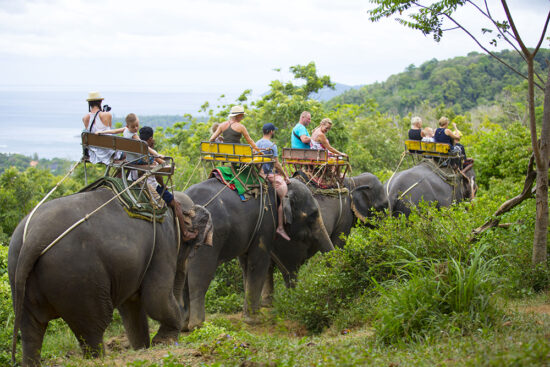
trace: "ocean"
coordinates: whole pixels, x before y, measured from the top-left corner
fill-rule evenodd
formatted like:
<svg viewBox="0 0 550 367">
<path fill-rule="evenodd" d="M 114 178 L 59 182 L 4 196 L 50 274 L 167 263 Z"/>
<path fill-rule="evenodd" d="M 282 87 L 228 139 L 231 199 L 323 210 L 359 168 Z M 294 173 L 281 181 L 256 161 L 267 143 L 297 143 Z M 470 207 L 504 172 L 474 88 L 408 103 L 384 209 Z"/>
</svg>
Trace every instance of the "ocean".
<svg viewBox="0 0 550 367">
<path fill-rule="evenodd" d="M 62 158 L 77 160 L 81 157 L 80 134 L 83 129 L 82 117 L 87 113 L 87 90 L 46 90 L 46 88 L 37 88 L 33 90 L 10 90 L 6 87 L 0 87 L 0 153 L 17 153 L 29 156 L 37 154 L 39 158 Z M 111 113 L 120 121 L 130 112 L 140 115 L 183 115 L 189 113 L 198 117 L 200 106 L 207 101 L 213 106 L 233 102 L 240 93 L 226 93 L 224 98 L 220 100 L 221 93 L 205 92 L 138 92 L 101 91 L 105 103 L 112 107 Z"/>
</svg>

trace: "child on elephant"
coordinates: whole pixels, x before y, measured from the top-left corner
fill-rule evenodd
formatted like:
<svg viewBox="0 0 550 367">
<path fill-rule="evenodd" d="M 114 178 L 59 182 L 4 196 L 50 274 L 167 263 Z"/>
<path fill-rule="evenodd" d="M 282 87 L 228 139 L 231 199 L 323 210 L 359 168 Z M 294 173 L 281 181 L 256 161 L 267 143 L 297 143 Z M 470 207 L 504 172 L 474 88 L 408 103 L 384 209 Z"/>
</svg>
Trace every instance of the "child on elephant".
<svg viewBox="0 0 550 367">
<path fill-rule="evenodd" d="M 151 188 L 150 192 L 152 196 L 156 192 L 166 203 L 166 204 L 172 208 L 174 213 L 178 220 L 182 237 L 182 241 L 185 242 L 197 237 L 198 231 L 191 228 L 186 223 L 183 216 L 183 212 L 180 204 L 169 191 L 165 188 L 161 179 L 156 176 L 149 176 L 147 179 L 147 185 Z M 146 142 L 150 148 L 154 148 L 154 140 L 153 136 L 154 132 L 151 127 L 145 126 L 139 130 L 139 135 L 140 139 Z M 211 246 L 213 244 L 207 244 Z"/>
<path fill-rule="evenodd" d="M 139 119 L 136 114 L 130 112 L 125 119 L 126 123 L 126 127 L 122 128 L 106 130 L 95 133 L 99 135 L 112 134 L 118 134 L 122 133 L 124 138 L 140 140 L 138 133 L 139 127 Z M 147 164 L 146 162 L 139 160 L 139 157 L 135 154 L 131 153 L 127 153 L 126 158 L 127 161 L 137 164 Z M 150 154 L 162 160 L 162 156 L 158 154 L 155 150 L 150 147 L 148 149 Z"/>
</svg>

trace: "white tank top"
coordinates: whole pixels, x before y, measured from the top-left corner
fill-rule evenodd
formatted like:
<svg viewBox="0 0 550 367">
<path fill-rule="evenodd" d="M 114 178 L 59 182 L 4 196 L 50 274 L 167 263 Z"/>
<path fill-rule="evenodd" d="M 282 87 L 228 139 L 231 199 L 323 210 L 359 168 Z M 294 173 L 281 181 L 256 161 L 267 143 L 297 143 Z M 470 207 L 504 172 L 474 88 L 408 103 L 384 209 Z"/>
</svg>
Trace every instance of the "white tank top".
<svg viewBox="0 0 550 367">
<path fill-rule="evenodd" d="M 128 127 L 125 127 L 123 131 L 123 137 L 126 138 L 132 139 L 134 135 L 138 134 L 136 133 L 134 133 L 129 130 Z"/>
<path fill-rule="evenodd" d="M 90 117 L 90 121 L 88 127 L 88 131 L 89 129 L 91 133 L 94 133 L 98 131 L 104 131 L 109 129 L 109 127 L 103 124 L 103 123 L 100 117 L 100 113 L 98 113 L 94 123 L 92 127 L 92 121 L 93 121 L 96 114 L 95 112 L 91 112 L 89 113 Z M 91 130 L 90 128 L 91 125 Z"/>
</svg>

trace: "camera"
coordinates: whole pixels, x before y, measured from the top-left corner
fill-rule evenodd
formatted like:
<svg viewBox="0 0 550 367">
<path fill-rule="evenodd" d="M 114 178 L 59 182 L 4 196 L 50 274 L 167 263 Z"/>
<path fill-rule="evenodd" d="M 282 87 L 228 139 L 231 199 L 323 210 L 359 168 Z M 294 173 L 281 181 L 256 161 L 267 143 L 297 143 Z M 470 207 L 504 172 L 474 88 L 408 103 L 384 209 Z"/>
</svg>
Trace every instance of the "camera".
<svg viewBox="0 0 550 367">
<path fill-rule="evenodd" d="M 112 108 L 108 105 L 106 103 L 103 107 L 103 110 L 101 111 L 105 112 L 109 112 L 111 109 Z"/>
</svg>

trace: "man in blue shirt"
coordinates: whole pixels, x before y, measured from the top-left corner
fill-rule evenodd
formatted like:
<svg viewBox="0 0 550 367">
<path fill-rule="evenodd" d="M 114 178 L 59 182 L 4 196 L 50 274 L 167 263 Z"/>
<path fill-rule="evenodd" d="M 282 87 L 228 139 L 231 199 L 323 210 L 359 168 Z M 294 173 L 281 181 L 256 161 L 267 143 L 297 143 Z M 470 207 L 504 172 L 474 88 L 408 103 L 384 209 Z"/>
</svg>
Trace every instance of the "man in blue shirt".
<svg viewBox="0 0 550 367">
<path fill-rule="evenodd" d="M 272 154 L 275 162 L 263 164 L 260 174 L 269 181 L 270 181 L 276 191 L 279 198 L 278 213 L 278 225 L 276 230 L 277 234 L 289 242 L 290 238 L 286 232 L 283 225 L 283 211 L 282 202 L 288 191 L 287 184 L 291 183 L 286 173 L 278 160 L 278 152 L 276 144 L 270 140 L 273 138 L 274 133 L 277 128 L 271 123 L 264 124 L 262 129 L 264 137 L 256 142 L 257 147 L 266 154 Z"/>
<path fill-rule="evenodd" d="M 294 127 L 292 131 L 291 142 L 291 147 L 294 149 L 310 149 L 310 136 L 306 128 L 310 124 L 311 120 L 311 114 L 307 111 L 303 111 L 300 116 L 300 120 Z"/>
</svg>

